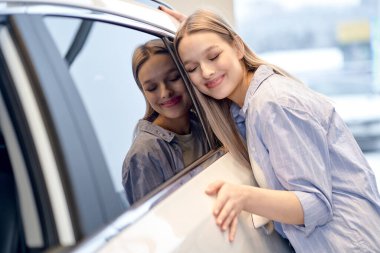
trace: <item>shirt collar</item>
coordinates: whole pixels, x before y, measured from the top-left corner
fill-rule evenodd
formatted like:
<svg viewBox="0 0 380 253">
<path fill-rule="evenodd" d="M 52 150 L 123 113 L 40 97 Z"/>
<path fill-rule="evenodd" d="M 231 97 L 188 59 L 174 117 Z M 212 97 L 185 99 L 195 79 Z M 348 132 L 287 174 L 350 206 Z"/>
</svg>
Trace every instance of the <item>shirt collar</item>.
<svg viewBox="0 0 380 253">
<path fill-rule="evenodd" d="M 252 97 L 255 93 L 261 84 L 269 77 L 274 74 L 275 74 L 272 68 L 266 65 L 260 65 L 256 70 L 253 77 L 251 81 L 245 97 L 244 104 L 239 114 L 241 115 L 245 115 Z"/>
<path fill-rule="evenodd" d="M 230 112 L 233 118 L 235 123 L 237 124 L 244 123 L 245 119 L 244 115 L 241 114 L 241 109 L 236 103 L 232 102 L 231 103 L 230 108 Z"/>
<path fill-rule="evenodd" d="M 139 131 L 143 131 L 151 134 L 162 139 L 167 142 L 171 142 L 175 136 L 175 133 L 174 133 L 159 126 L 154 124 L 151 122 L 147 120 L 140 120 L 138 126 Z"/>
</svg>

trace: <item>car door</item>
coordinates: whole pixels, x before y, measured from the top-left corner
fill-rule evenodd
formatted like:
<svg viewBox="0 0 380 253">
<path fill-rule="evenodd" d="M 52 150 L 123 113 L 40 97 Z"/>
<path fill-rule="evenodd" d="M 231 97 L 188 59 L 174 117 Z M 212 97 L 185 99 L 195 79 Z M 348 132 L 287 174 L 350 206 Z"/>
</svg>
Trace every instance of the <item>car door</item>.
<svg viewBox="0 0 380 253">
<path fill-rule="evenodd" d="M 221 232 L 215 223 L 213 215 L 211 215 L 214 199 L 206 195 L 204 191 L 207 185 L 214 180 L 223 180 L 238 184 L 253 184 L 252 175 L 250 171 L 240 166 L 229 154 L 215 154 L 198 167 L 199 172 L 194 175 L 188 175 L 174 183 L 177 189 L 157 204 L 147 213 L 135 222 L 130 223 L 130 217 L 138 213 L 138 209 L 128 212 L 123 215 L 105 230 L 92 239 L 87 241 L 73 252 L 86 252 L 96 246 L 99 252 L 223 252 L 293 252 L 287 241 L 283 240 L 276 232 L 268 234 L 264 228 L 254 228 L 251 215 L 243 211 L 239 217 L 237 235 L 234 242 L 228 242 L 227 232 Z"/>
</svg>

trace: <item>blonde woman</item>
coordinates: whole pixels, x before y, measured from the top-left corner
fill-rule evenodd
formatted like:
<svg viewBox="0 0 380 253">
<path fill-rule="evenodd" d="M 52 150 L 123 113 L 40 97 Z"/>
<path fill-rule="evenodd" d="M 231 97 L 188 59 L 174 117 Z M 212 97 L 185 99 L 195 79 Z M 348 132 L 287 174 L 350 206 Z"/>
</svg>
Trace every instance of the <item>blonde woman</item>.
<svg viewBox="0 0 380 253">
<path fill-rule="evenodd" d="M 196 88 L 196 92 L 216 135 L 235 158 L 247 167 L 256 162 L 261 168 L 262 175 L 256 174 L 256 179 L 263 175 L 261 181 L 269 188 L 261 188 L 244 185 L 235 185 L 220 181 L 211 183 L 206 190 L 207 194 L 217 197 L 213 211 L 217 224 L 223 230 L 229 230 L 229 239 L 233 241 L 236 231 L 238 214 L 243 210 L 275 220 L 275 230 L 289 240 L 297 252 L 379 252 L 380 242 L 377 237 L 380 232 L 380 198 L 373 173 L 349 130 L 328 100 L 282 70 L 264 61 L 251 51 L 243 41 L 222 18 L 209 11 L 197 11 L 185 20 L 176 35 L 175 46 L 189 76 Z M 246 132 L 246 142 L 238 132 L 230 112 L 232 106 L 237 106 L 240 117 L 245 118 L 245 128 L 239 129 Z"/>
<path fill-rule="evenodd" d="M 184 84 L 172 59 L 162 40 L 156 39 L 147 42 L 136 49 L 132 58 L 132 66 L 134 77 L 139 88 L 145 97 L 147 106 L 145 116 L 138 123 L 134 141 L 123 162 L 122 181 L 130 204 L 132 204 L 177 173 L 206 152 L 207 146 L 200 124 L 195 119 L 195 115 L 190 111 L 192 104 Z"/>
</svg>

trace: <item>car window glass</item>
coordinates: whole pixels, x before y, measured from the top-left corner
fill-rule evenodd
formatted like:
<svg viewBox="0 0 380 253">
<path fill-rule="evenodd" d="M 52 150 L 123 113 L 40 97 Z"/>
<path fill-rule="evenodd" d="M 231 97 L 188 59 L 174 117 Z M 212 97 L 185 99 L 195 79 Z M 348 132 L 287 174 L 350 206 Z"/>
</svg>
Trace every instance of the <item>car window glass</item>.
<svg viewBox="0 0 380 253">
<path fill-rule="evenodd" d="M 70 46 L 71 45 L 78 30 L 82 21 L 80 19 L 68 18 L 47 17 L 45 19 L 45 23 L 47 26 L 61 55 L 64 57 L 69 50 Z M 56 28 L 59 27 L 59 29 Z"/>
<path fill-rule="evenodd" d="M 134 138 L 138 132 L 136 127 L 140 119 L 144 117 L 146 106 L 145 100 L 134 79 L 132 71 L 132 56 L 137 47 L 149 41 L 156 40 L 163 41 L 154 36 L 135 30 L 100 22 L 86 21 L 76 19 L 56 17 L 46 17 L 45 22 L 58 48 L 61 55 L 66 61 L 69 66 L 70 72 L 94 128 L 110 172 L 116 191 L 124 192 L 121 173 L 124 158 L 134 142 Z M 169 154 L 173 150 L 167 150 L 160 147 L 156 150 L 147 150 L 152 153 L 145 160 L 151 159 L 152 166 L 165 165 L 165 161 L 171 165 L 178 165 Z M 161 172 L 165 182 L 171 176 Z M 134 167 L 138 167 L 136 159 L 130 161 Z M 144 184 L 151 184 L 152 180 L 142 180 Z M 146 144 L 147 148 L 155 145 Z M 135 180 L 141 180 L 139 176 Z M 135 192 L 136 189 L 129 189 Z"/>
</svg>

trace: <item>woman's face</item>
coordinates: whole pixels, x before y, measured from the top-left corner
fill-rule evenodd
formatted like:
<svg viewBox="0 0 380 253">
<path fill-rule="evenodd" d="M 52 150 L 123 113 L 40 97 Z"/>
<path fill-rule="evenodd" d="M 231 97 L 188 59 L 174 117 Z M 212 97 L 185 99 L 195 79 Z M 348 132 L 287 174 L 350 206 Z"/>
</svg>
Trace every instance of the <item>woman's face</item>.
<svg viewBox="0 0 380 253">
<path fill-rule="evenodd" d="M 142 65 L 138 74 L 138 77 L 142 86 L 143 92 L 147 100 L 154 110 L 162 117 L 170 119 L 176 119 L 188 114 L 191 106 L 191 102 L 184 84 L 170 56 L 166 54 L 158 54 L 152 56 Z"/>
<path fill-rule="evenodd" d="M 178 52 L 187 72 L 194 85 L 203 93 L 216 99 L 232 98 L 237 91 L 237 87 L 242 83 L 244 73 L 241 61 L 243 54 L 236 46 L 232 46 L 215 33 L 209 32 L 197 32 L 189 35 L 185 35 L 179 43 Z"/>
</svg>

